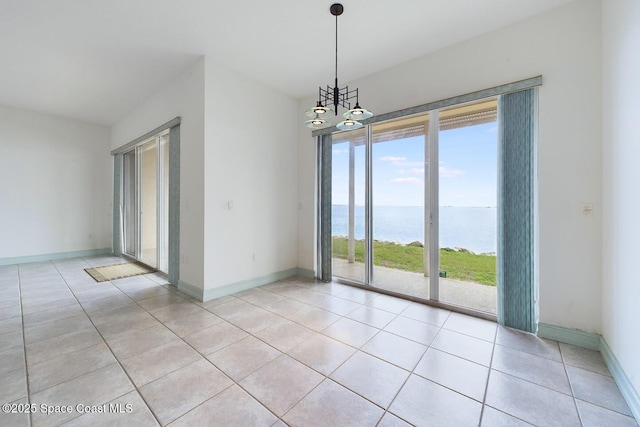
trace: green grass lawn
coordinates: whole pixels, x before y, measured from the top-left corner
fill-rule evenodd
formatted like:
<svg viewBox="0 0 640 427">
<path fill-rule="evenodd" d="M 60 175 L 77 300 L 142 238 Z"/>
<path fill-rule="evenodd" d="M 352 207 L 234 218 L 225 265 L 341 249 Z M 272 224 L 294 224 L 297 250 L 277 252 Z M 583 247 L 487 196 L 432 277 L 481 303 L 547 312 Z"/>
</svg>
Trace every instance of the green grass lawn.
<svg viewBox="0 0 640 427">
<path fill-rule="evenodd" d="M 491 286 L 496 286 L 496 257 L 489 255 L 479 255 L 454 251 L 446 248 L 440 250 L 440 270 L 446 272 L 446 277 L 465 281 L 469 281 Z M 423 248 L 387 242 L 374 241 L 374 262 L 375 266 L 381 266 L 419 273 L 423 273 Z M 347 237 L 333 236 L 333 257 L 347 259 Z M 364 262 L 364 240 L 355 240 L 355 262 Z"/>
</svg>

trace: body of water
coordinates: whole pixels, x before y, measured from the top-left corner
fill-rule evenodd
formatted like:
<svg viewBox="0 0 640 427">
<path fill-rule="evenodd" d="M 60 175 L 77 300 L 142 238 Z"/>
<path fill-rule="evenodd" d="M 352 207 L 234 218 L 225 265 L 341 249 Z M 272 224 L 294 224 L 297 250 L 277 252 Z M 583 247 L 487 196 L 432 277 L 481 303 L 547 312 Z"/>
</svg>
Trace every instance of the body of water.
<svg viewBox="0 0 640 427">
<path fill-rule="evenodd" d="M 459 247 L 468 249 L 476 253 L 495 253 L 497 245 L 497 208 L 455 207 L 439 207 L 439 214 L 440 221 L 439 234 L 440 247 Z M 415 241 L 424 242 L 424 208 L 420 206 L 373 206 L 373 236 L 374 240 L 398 242 L 406 244 Z M 332 235 L 348 236 L 348 205 L 332 205 Z M 355 220 L 355 239 L 364 239 L 364 207 L 356 205 Z"/>
</svg>

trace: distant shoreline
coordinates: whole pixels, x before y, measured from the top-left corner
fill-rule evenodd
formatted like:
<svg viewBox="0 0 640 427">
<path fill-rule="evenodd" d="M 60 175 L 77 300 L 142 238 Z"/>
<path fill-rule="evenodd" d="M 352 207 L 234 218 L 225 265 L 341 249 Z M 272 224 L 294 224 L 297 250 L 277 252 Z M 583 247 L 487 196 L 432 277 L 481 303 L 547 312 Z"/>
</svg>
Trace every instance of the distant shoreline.
<svg viewBox="0 0 640 427">
<path fill-rule="evenodd" d="M 440 207 L 438 211 L 433 213 L 439 213 L 438 237 L 440 246 L 453 248 L 458 247 L 468 249 L 476 253 L 486 253 L 497 252 L 497 223 L 498 213 L 497 208 L 465 207 Z M 373 206 L 373 231 L 372 238 L 383 241 L 398 242 L 404 244 L 416 241 L 425 242 L 425 214 L 422 206 Z M 349 235 L 349 207 L 345 205 L 332 205 L 332 235 L 338 235 L 345 236 Z M 365 208 L 356 205 L 355 212 L 355 239 L 361 239 L 365 238 Z"/>
<path fill-rule="evenodd" d="M 440 247 L 439 249 L 442 251 L 456 252 L 461 253 L 466 253 L 471 255 L 488 256 L 497 256 L 496 252 L 485 252 L 477 253 L 469 249 L 462 247 Z M 420 241 L 416 241 L 408 243 L 404 243 L 395 241 L 391 241 L 374 239 L 374 242 L 387 245 L 407 246 L 414 247 L 424 247 L 424 244 Z M 339 235 L 332 235 L 332 238 L 335 238 L 347 240 L 349 236 Z M 363 243 L 365 239 L 353 239 L 358 243 Z"/>
<path fill-rule="evenodd" d="M 446 205 L 442 205 L 438 208 L 462 208 L 485 209 L 497 209 L 497 206 L 458 206 Z M 374 205 L 373 208 L 380 207 L 387 207 L 392 208 L 390 207 L 405 208 L 413 208 L 424 207 L 424 205 Z M 332 206 L 348 207 L 348 204 L 332 204 Z M 364 205 L 355 204 L 355 207 L 364 208 Z"/>
</svg>

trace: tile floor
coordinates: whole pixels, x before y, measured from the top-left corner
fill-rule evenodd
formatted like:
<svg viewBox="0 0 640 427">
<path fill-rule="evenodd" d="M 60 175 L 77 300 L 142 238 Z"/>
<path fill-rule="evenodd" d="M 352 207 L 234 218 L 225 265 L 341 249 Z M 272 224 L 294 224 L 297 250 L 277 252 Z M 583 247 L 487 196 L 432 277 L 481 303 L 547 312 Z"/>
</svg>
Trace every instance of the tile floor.
<svg viewBox="0 0 640 427">
<path fill-rule="evenodd" d="M 174 290 L 158 275 L 147 275 L 96 284 L 82 269 L 122 261 L 113 257 L 96 257 L 0 267 L 0 403 L 35 406 L 32 415 L 0 413 L 1 426 L 89 425 L 254 426 L 404 426 L 411 425 L 466 426 L 549 425 L 562 426 L 637 426 L 599 353 L 509 330 L 487 321 L 338 284 L 321 284 L 295 279 L 278 282 L 205 303 L 198 302 Z"/>
</svg>

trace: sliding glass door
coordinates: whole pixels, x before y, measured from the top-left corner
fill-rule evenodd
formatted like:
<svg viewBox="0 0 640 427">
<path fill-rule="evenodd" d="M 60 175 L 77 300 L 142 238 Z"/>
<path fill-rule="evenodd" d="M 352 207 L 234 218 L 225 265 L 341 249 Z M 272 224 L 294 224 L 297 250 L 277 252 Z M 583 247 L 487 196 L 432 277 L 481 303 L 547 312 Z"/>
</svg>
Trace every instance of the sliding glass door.
<svg viewBox="0 0 640 427">
<path fill-rule="evenodd" d="M 142 145 L 139 150 L 141 159 L 140 164 L 140 209 L 139 213 L 140 235 L 140 247 L 139 258 L 142 262 L 156 268 L 158 255 L 157 249 L 158 237 L 158 158 L 157 140 L 155 139 Z"/>
<path fill-rule="evenodd" d="M 168 131 L 142 142 L 131 150 L 123 154 L 123 252 L 128 255 L 140 261 L 161 271 L 167 272 L 168 260 L 168 206 L 169 172 L 169 135 Z"/>
<path fill-rule="evenodd" d="M 360 130 L 332 134 L 332 259 L 333 275 L 338 279 L 379 288 L 392 293 L 427 300 L 434 300 L 492 314 L 496 313 L 497 130 L 496 121 L 497 99 L 493 98 L 422 114 L 377 123 Z"/>
<path fill-rule="evenodd" d="M 497 309 L 497 268 L 496 264 L 497 250 L 497 100 L 492 99 L 454 107 L 439 111 L 438 155 L 439 243 L 439 270 L 442 276 L 439 282 L 439 301 L 495 314 Z"/>
<path fill-rule="evenodd" d="M 342 133 L 334 137 L 332 147 L 332 268 L 334 275 L 361 283 L 365 281 L 365 194 L 365 168 L 366 132 L 362 129 Z"/>
<path fill-rule="evenodd" d="M 427 144 L 428 115 L 420 115 L 376 124 L 372 128 L 371 184 L 373 273 L 370 284 L 376 287 L 399 293 L 429 299 L 429 260 L 424 256 L 429 253 L 425 248 L 428 244 L 428 227 L 425 227 L 426 209 L 425 199 L 428 195 Z"/>
<path fill-rule="evenodd" d="M 123 253 L 135 257 L 137 253 L 137 221 L 138 211 L 137 200 L 138 196 L 136 171 L 137 171 L 136 161 L 137 161 L 136 151 L 135 149 L 123 154 L 123 198 L 122 207 L 123 211 L 121 215 L 123 223 Z"/>
</svg>

